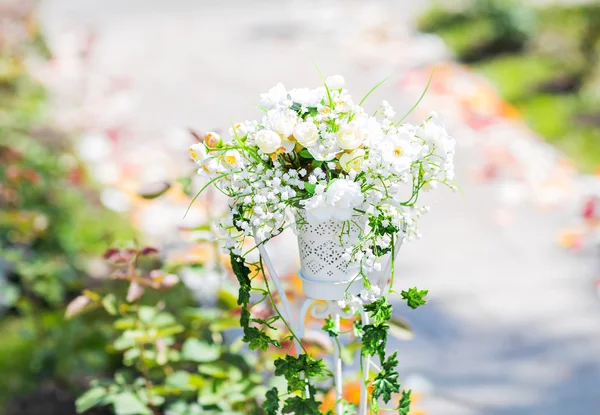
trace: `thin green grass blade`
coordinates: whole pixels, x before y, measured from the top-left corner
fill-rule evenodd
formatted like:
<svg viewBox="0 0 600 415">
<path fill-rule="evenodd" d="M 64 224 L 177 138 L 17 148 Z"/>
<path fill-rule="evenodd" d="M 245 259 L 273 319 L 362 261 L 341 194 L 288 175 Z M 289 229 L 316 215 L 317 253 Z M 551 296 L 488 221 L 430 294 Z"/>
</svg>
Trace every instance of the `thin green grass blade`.
<svg viewBox="0 0 600 415">
<path fill-rule="evenodd" d="M 418 100 L 415 104 L 402 118 L 398 123 L 402 123 L 412 112 L 419 104 L 423 98 L 427 91 L 430 85 L 435 69 L 435 67 L 432 71 L 427 84 L 423 92 Z"/>
<path fill-rule="evenodd" d="M 373 87 L 362 99 L 359 103 L 359 104 L 357 105 L 362 106 L 363 102 L 380 86 L 389 79 L 392 77 L 390 76 L 384 79 Z"/>
</svg>

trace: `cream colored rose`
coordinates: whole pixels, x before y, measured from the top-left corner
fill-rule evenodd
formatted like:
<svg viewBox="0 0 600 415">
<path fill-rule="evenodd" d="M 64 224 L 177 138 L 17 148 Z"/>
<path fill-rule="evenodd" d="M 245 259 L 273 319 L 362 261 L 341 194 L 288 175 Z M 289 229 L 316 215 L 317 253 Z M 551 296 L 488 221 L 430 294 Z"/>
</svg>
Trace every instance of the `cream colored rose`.
<svg viewBox="0 0 600 415">
<path fill-rule="evenodd" d="M 359 148 L 363 144 L 364 138 L 364 134 L 358 126 L 354 124 L 345 124 L 340 130 L 337 135 L 337 139 L 336 140 L 339 147 L 345 150 L 353 150 Z"/>
<path fill-rule="evenodd" d="M 294 131 L 293 135 L 298 143 L 305 147 L 309 147 L 316 143 L 319 137 L 318 130 L 315 124 L 311 122 L 304 122 L 297 125 Z"/>
<path fill-rule="evenodd" d="M 270 154 L 274 152 L 281 147 L 282 141 L 280 136 L 276 132 L 269 130 L 259 130 L 255 137 L 255 142 L 258 147 L 262 151 L 266 154 Z"/>
<path fill-rule="evenodd" d="M 343 153 L 339 160 L 339 163 L 342 169 L 346 172 L 348 172 L 352 170 L 356 171 L 360 171 L 363 162 L 365 157 L 365 151 L 362 149 L 357 149 L 349 153 Z"/>
</svg>

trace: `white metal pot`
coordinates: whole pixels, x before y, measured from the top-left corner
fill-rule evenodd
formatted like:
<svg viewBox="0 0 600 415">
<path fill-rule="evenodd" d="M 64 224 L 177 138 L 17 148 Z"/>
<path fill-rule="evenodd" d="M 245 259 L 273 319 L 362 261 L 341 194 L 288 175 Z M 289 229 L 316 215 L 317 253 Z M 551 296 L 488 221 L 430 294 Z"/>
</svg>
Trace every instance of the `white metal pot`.
<svg viewBox="0 0 600 415">
<path fill-rule="evenodd" d="M 342 258 L 346 249 L 356 244 L 362 234 L 366 224 L 367 218 L 355 217 L 349 222 L 337 220 L 330 220 L 316 224 L 307 223 L 302 213 L 298 213 L 296 232 L 298 240 L 301 267 L 299 275 L 302 280 L 304 293 L 307 297 L 318 300 L 339 300 L 343 298 L 346 291 L 356 295 L 363 288 L 362 278 L 359 274 L 360 270 L 360 263 L 352 263 Z"/>
</svg>

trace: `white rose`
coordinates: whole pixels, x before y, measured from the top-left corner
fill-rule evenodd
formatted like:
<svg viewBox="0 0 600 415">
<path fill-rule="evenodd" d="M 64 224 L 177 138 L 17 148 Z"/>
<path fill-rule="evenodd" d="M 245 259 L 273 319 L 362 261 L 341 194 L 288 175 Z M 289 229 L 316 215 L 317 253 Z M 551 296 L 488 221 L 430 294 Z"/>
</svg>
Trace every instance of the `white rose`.
<svg viewBox="0 0 600 415">
<path fill-rule="evenodd" d="M 269 130 L 259 130 L 255 137 L 255 142 L 258 147 L 262 151 L 266 154 L 270 154 L 274 152 L 281 147 L 282 140 L 280 136 L 276 132 Z"/>
<path fill-rule="evenodd" d="M 337 90 L 343 88 L 343 87 L 345 83 L 345 79 L 340 75 L 335 75 L 331 76 L 326 79 L 326 83 L 327 87 L 331 90 Z"/>
<path fill-rule="evenodd" d="M 340 157 L 339 162 L 341 167 L 345 172 L 349 172 L 352 170 L 356 171 L 360 171 L 361 166 L 364 160 L 365 155 L 365 151 L 362 149 L 357 149 L 349 153 L 345 153 Z"/>
<path fill-rule="evenodd" d="M 332 182 L 326 192 L 327 202 L 328 205 L 332 206 L 332 213 L 333 217 L 339 220 L 350 220 L 354 213 L 354 209 L 362 204 L 364 200 L 360 185 L 353 181 L 345 179 L 340 179 Z"/>
<path fill-rule="evenodd" d="M 293 134 L 297 122 L 297 118 L 296 114 L 289 112 L 290 113 L 279 114 L 275 115 L 272 121 L 273 129 L 285 139 Z"/>
<path fill-rule="evenodd" d="M 318 130 L 315 124 L 311 122 L 304 122 L 297 125 L 294 131 L 293 135 L 298 143 L 305 147 L 309 147 L 316 143 L 318 139 Z"/>
<path fill-rule="evenodd" d="M 336 140 L 339 147 L 345 150 L 353 150 L 359 147 L 363 144 L 364 138 L 364 134 L 361 130 L 358 125 L 354 124 L 345 124 L 340 130 L 337 135 Z"/>
<path fill-rule="evenodd" d="M 241 165 L 241 156 L 238 150 L 229 150 L 224 153 L 223 158 L 223 163 L 230 168 L 234 169 L 240 167 Z"/>
<path fill-rule="evenodd" d="M 192 159 L 197 162 L 201 162 L 205 160 L 207 156 L 207 151 L 205 145 L 201 143 L 196 143 L 189 147 L 189 154 Z"/>
<path fill-rule="evenodd" d="M 339 179 L 331 183 L 325 194 L 317 194 L 303 202 L 306 213 L 307 220 L 312 223 L 318 223 L 333 219 L 344 221 L 351 219 L 354 213 L 354 209 L 362 204 L 364 200 L 364 196 L 358 183 L 345 179 Z"/>
</svg>

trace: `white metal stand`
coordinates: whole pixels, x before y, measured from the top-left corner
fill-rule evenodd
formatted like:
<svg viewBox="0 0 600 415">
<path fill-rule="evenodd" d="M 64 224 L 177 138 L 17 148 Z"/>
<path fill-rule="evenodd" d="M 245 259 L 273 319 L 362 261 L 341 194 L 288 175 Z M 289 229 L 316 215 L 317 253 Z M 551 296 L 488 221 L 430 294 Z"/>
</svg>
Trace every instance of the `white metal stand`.
<svg viewBox="0 0 600 415">
<path fill-rule="evenodd" d="M 345 292 L 347 288 L 356 294 L 362 285 L 351 282 L 346 283 L 314 281 L 308 280 L 299 273 L 303 281 L 303 290 L 307 297 L 302 304 L 299 314 L 295 317 L 291 305 L 263 242 L 255 236 L 255 240 L 259 251 L 262 257 L 270 278 L 273 282 L 281 300 L 283 308 L 282 316 L 300 339 L 305 336 L 305 321 L 309 311 L 313 317 L 320 319 L 329 318 L 334 321 L 335 327 L 339 332 L 341 318 L 351 319 L 355 316 L 350 313 L 346 312 L 339 307 L 338 302 L 341 293 Z M 336 411 L 339 415 L 342 411 L 343 383 L 343 371 L 340 344 L 336 339 L 333 352 L 333 365 L 334 383 L 336 398 Z M 371 365 L 370 356 L 360 356 L 360 365 L 362 369 L 362 380 L 360 384 L 360 403 L 358 409 L 358 415 L 367 415 L 368 407 L 367 382 Z M 373 275 L 372 283 L 377 285 L 383 290 L 390 275 L 391 269 L 390 253 L 388 257 L 384 257 L 381 271 Z M 361 321 L 363 325 L 369 324 L 369 317 L 366 311 L 361 308 L 360 313 Z M 395 253 L 396 258 L 404 237 L 399 237 L 396 242 Z M 294 339 L 296 353 L 300 353 L 301 347 L 297 339 Z M 325 300 L 325 302 L 314 303 L 317 300 Z"/>
</svg>

